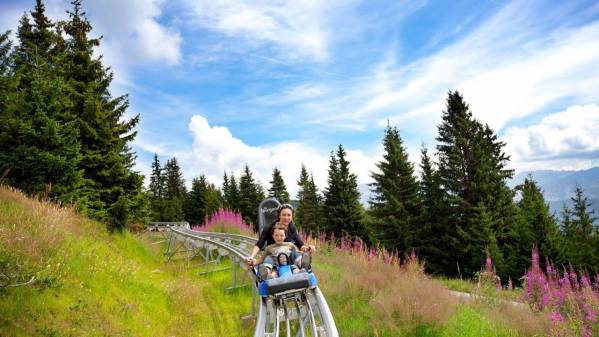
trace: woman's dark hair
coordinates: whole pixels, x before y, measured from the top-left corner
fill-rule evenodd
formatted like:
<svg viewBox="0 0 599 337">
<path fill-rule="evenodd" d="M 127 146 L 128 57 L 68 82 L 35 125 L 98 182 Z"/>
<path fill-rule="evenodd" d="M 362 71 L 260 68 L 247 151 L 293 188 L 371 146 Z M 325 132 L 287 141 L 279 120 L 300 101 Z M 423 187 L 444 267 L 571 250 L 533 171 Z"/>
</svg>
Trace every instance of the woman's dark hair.
<svg viewBox="0 0 599 337">
<path fill-rule="evenodd" d="M 276 225 L 272 227 L 271 232 L 271 236 L 275 236 L 274 235 L 275 230 L 283 230 L 285 234 L 286 238 L 287 236 L 287 228 L 281 225 Z"/>
<path fill-rule="evenodd" d="M 294 212 L 294 209 L 292 205 L 290 204 L 283 204 L 278 208 L 277 213 L 277 218 L 280 218 L 280 215 L 283 209 L 287 209 L 291 210 L 293 216 Z"/>
</svg>

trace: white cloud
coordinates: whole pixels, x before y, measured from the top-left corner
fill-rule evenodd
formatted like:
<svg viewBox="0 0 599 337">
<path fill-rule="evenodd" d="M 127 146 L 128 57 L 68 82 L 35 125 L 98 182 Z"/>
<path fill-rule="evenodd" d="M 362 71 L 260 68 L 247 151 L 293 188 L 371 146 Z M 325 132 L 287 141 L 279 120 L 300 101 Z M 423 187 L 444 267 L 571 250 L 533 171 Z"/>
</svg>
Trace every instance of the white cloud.
<svg viewBox="0 0 599 337">
<path fill-rule="evenodd" d="M 104 36 L 102 51 L 110 62 L 126 63 L 128 65 L 135 65 L 141 62 L 163 62 L 169 65 L 178 65 L 181 59 L 181 45 L 182 39 L 179 32 L 160 23 L 162 0 L 130 0 L 126 1 L 110 0 L 103 1 L 92 1 L 85 3 L 84 8 L 89 14 L 95 32 Z"/>
<path fill-rule="evenodd" d="M 115 75 L 115 84 L 118 88 L 118 94 L 128 91 L 124 88 L 130 88 L 135 86 L 128 74 L 130 67 L 145 65 L 149 62 L 172 66 L 180 63 L 182 38 L 179 32 L 160 23 L 162 0 L 130 0 L 126 1 L 110 0 L 103 1 L 88 1 L 83 3 L 83 10 L 90 21 L 93 29 L 89 36 L 94 37 L 104 36 L 96 55 L 103 55 L 103 65 L 111 67 Z M 14 38 L 20 18 L 24 12 L 28 13 L 34 9 L 34 3 L 25 3 L 1 5 L 0 16 L 0 29 L 12 29 Z M 68 0 L 49 0 L 45 2 L 47 16 L 53 21 L 68 19 L 67 10 L 71 10 L 72 6 Z"/>
<path fill-rule="evenodd" d="M 179 161 L 188 183 L 195 177 L 205 173 L 208 180 L 220 186 L 224 172 L 233 172 L 238 178 L 247 162 L 256 179 L 268 190 L 273 170 L 276 166 L 281 172 L 291 196 L 295 199 L 298 189 L 297 182 L 303 162 L 309 172 L 313 173 L 316 183 L 322 191 L 327 183 L 328 164 L 330 153 L 310 146 L 300 142 L 291 141 L 268 145 L 256 146 L 249 145 L 233 135 L 228 128 L 221 126 L 211 126 L 206 118 L 200 115 L 196 115 L 191 118 L 188 129 L 194 139 L 190 149 L 183 151 L 172 150 L 163 145 L 136 139 L 135 145 L 148 152 L 154 152 L 164 156 L 175 156 Z M 348 149 L 347 158 L 350 162 L 350 170 L 357 174 L 359 187 L 363 194 L 363 201 L 367 201 L 367 195 L 363 192 L 368 191 L 367 183 L 371 182 L 369 175 L 374 168 L 375 158 L 359 150 Z"/>
<path fill-rule="evenodd" d="M 514 1 L 504 7 L 496 14 L 452 44 L 429 56 L 404 64 L 398 64 L 393 53 L 386 54 L 379 65 L 374 66 L 365 75 L 345 82 L 324 83 L 333 89 L 319 97 L 311 98 L 296 106 L 299 124 L 317 125 L 322 124 L 335 128 L 363 129 L 367 125 L 386 126 L 387 119 L 405 129 L 417 130 L 426 141 L 431 140 L 436 132 L 448 90 L 460 90 L 477 118 L 499 131 L 512 120 L 542 112 L 552 103 L 565 99 L 575 102 L 599 102 L 599 57 L 599 22 L 574 23 L 574 14 L 567 3 L 549 8 L 541 4 L 524 1 Z M 539 7 L 545 8 L 546 15 L 538 16 Z"/>
<path fill-rule="evenodd" d="M 187 0 L 188 4 L 193 10 L 198 24 L 203 27 L 220 31 L 229 36 L 239 38 L 238 43 L 257 46 L 265 43 L 274 44 L 277 48 L 279 54 L 292 59 L 307 57 L 315 61 L 326 61 L 329 57 L 328 47 L 330 34 L 325 23 L 327 9 L 331 9 L 324 2 L 315 0 L 303 1 L 276 1 L 224 0 L 209 0 L 205 1 Z"/>
<path fill-rule="evenodd" d="M 506 150 L 512 157 L 512 165 L 520 171 L 551 168 L 552 169 L 571 170 L 586 169 L 596 165 L 599 157 L 599 106 L 595 104 L 570 107 L 564 111 L 546 116 L 539 123 L 525 128 L 514 127 L 508 128 L 502 140 L 506 142 Z"/>
</svg>

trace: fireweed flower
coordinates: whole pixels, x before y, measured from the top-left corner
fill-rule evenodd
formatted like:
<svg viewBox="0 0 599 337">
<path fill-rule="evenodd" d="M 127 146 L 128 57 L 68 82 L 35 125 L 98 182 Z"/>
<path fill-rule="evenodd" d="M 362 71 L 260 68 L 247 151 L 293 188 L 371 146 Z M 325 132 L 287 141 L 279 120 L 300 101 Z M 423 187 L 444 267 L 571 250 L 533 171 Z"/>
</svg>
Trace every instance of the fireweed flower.
<svg viewBox="0 0 599 337">
<path fill-rule="evenodd" d="M 557 323 L 564 322 L 564 318 L 562 314 L 558 311 L 552 311 L 550 315 L 550 318 L 553 323 Z"/>
</svg>

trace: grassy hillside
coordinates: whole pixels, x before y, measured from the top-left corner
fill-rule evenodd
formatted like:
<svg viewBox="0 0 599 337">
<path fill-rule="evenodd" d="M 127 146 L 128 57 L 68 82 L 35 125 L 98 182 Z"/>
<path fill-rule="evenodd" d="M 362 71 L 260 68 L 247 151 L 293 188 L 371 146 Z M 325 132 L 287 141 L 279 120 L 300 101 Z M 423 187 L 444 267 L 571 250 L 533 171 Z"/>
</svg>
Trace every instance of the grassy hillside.
<svg viewBox="0 0 599 337">
<path fill-rule="evenodd" d="M 485 289 L 486 298 L 464 302 L 450 292 L 441 282 L 431 278 L 423 273 L 421 266 L 416 260 L 409 260 L 400 265 L 384 263 L 379 257 L 370 259 L 362 254 L 351 254 L 337 247 L 324 246 L 321 250 L 318 258 L 321 262 L 315 264 L 314 268 L 321 286 L 334 313 L 341 336 L 473 336 L 543 336 L 550 328 L 546 315 L 532 313 L 527 306 L 515 306 L 502 301 L 504 295 L 493 289 Z"/>
<path fill-rule="evenodd" d="M 162 257 L 163 247 L 159 244 L 153 244 L 147 236 L 107 233 L 103 225 L 80 217 L 70 210 L 57 208 L 51 204 L 29 200 L 17 193 L 0 186 L 0 271 L 3 285 L 0 289 L 0 336 L 251 336 L 253 331 L 243 326 L 239 317 L 250 312 L 251 294 L 248 289 L 228 295 L 223 290 L 230 281 L 230 274 L 221 273 L 205 277 L 197 277 L 197 269 L 188 269 L 184 263 L 166 263 Z M 34 281 L 29 284 L 17 286 L 12 285 L 28 282 L 33 277 Z"/>
<path fill-rule="evenodd" d="M 199 277 L 196 262 L 163 262 L 164 242 L 144 234 L 108 234 L 102 225 L 79 216 L 70 210 L 27 199 L 18 193 L 0 186 L 0 336 L 253 336 L 252 322 L 242 323 L 240 316 L 250 313 L 251 293 L 248 288 L 230 294 L 223 291 L 232 279 L 227 271 Z M 315 272 L 336 320 L 341 336 L 545 336 L 549 322 L 545 314 L 534 314 L 526 307 L 517 307 L 500 302 L 494 298 L 463 303 L 440 282 L 425 275 L 417 261 L 413 260 L 400 265 L 385 263 L 384 257 L 375 257 L 320 243 L 314 265 Z"/>
</svg>

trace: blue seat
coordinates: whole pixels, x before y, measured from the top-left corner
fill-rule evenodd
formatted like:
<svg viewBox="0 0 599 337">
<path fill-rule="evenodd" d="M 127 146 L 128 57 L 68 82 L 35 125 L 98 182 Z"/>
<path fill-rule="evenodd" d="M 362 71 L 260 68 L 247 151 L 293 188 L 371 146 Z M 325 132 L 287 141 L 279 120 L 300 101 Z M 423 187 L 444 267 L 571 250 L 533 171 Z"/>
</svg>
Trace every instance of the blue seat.
<svg viewBox="0 0 599 337">
<path fill-rule="evenodd" d="M 312 273 L 301 272 L 296 274 L 288 274 L 276 278 L 260 281 L 258 287 L 260 295 L 264 297 L 290 290 L 298 290 L 315 287 L 317 284 L 316 276 Z"/>
</svg>

